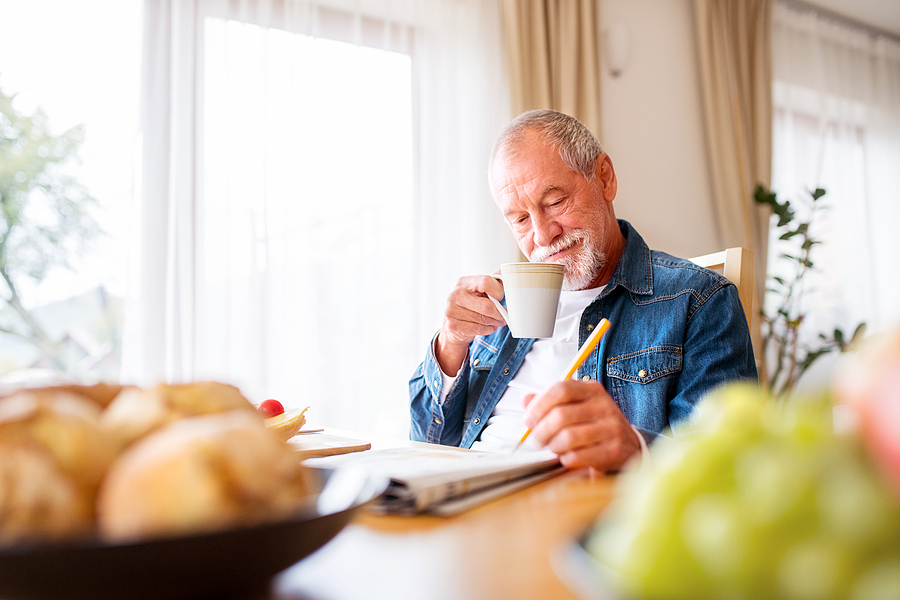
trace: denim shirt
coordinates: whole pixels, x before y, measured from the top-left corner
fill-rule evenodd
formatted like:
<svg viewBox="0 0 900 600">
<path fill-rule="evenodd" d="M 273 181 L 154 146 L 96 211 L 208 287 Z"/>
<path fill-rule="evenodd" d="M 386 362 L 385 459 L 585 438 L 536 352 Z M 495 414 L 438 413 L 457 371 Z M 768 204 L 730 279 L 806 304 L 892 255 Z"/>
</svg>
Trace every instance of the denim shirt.
<svg viewBox="0 0 900 600">
<path fill-rule="evenodd" d="M 650 249 L 628 221 L 618 220 L 627 244 L 609 283 L 582 313 L 579 329 L 579 346 L 602 317 L 612 324 L 604 338 L 580 368 L 579 376 L 601 382 L 630 423 L 650 440 L 689 415 L 697 403 L 714 387 L 734 379 L 758 379 L 748 326 L 735 286 L 725 277 L 680 258 Z M 438 402 L 443 381 L 432 345 L 409 382 L 411 405 L 411 439 L 468 448 L 478 439 L 498 401 L 521 365 L 535 340 L 513 338 L 505 325 L 490 335 L 475 337 L 445 402 Z"/>
</svg>

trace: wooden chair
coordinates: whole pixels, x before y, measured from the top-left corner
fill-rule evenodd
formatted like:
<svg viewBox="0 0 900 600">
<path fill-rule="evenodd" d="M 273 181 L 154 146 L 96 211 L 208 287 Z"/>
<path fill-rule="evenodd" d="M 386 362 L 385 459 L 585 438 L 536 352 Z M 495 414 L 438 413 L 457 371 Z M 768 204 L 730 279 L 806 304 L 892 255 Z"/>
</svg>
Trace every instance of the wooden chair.
<svg viewBox="0 0 900 600">
<path fill-rule="evenodd" d="M 736 285 L 740 299 L 748 322 L 752 331 L 754 295 L 754 254 L 751 250 L 739 247 L 735 247 L 690 259 L 693 263 L 719 272 Z"/>
</svg>

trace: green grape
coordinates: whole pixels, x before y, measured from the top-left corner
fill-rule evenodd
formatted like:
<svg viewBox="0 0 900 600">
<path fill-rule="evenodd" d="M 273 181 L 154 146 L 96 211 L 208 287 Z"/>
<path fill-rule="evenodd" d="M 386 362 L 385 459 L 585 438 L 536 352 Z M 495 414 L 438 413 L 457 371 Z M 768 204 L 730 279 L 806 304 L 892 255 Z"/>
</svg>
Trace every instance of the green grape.
<svg viewBox="0 0 900 600">
<path fill-rule="evenodd" d="M 749 447 L 735 457 L 734 474 L 736 484 L 735 492 L 742 505 L 745 518 L 755 527 L 772 527 L 784 525 L 789 516 L 796 514 L 802 496 L 811 483 L 797 460 L 790 460 L 785 448 L 769 444 L 758 443 Z"/>
<path fill-rule="evenodd" d="M 793 396 L 787 404 L 781 404 L 771 401 L 765 403 L 763 409 L 763 420 L 767 439 L 783 439 L 794 445 L 809 448 L 828 442 L 833 436 L 832 402 L 828 395 L 812 397 Z"/>
<path fill-rule="evenodd" d="M 900 498 L 893 494 L 856 437 L 833 433 L 830 398 L 826 397 L 791 400 L 788 404 L 775 403 L 753 386 L 735 385 L 716 390 L 677 435 L 657 440 L 651 451 L 651 467 L 627 471 L 619 478 L 617 498 L 595 528 L 587 549 L 615 571 L 614 588 L 622 597 L 637 600 L 705 599 L 862 600 L 900 599 Z"/>
<path fill-rule="evenodd" d="M 889 534 L 897 528 L 888 526 L 894 518 L 891 499 L 883 486 L 863 462 L 856 448 L 848 446 L 840 448 L 845 451 L 834 457 L 829 468 L 823 475 L 818 491 L 817 502 L 823 529 L 835 539 L 855 548 L 864 548 L 868 545 L 888 541 Z"/>
<path fill-rule="evenodd" d="M 776 588 L 780 597 L 789 600 L 826 600 L 843 597 L 840 591 L 847 586 L 848 559 L 845 551 L 829 540 L 811 539 L 797 543 L 788 548 L 777 567 L 776 576 Z"/>
<path fill-rule="evenodd" d="M 750 434 L 760 427 L 760 408 L 768 401 L 760 393 L 758 386 L 742 382 L 719 387 L 711 393 L 707 400 L 698 405 L 695 411 L 686 424 L 680 426 L 678 432 L 687 433 L 695 431 L 703 433 L 714 430 L 726 429 L 746 432 Z"/>
<path fill-rule="evenodd" d="M 629 496 L 635 502 L 617 503 L 610 508 L 610 514 L 615 514 L 590 541 L 591 552 L 603 563 L 609 566 L 621 575 L 616 582 L 626 596 L 650 600 L 658 598 L 701 600 L 703 596 L 698 596 L 696 590 L 708 587 L 708 582 L 697 565 L 685 550 L 681 539 L 674 531 L 665 529 L 633 527 L 634 523 L 647 523 L 668 522 L 676 518 L 676 505 L 669 490 L 652 487 L 643 489 L 635 485 L 631 490 L 644 492 L 643 497 Z"/>
<path fill-rule="evenodd" d="M 680 532 L 687 548 L 707 574 L 713 578 L 726 578 L 736 577 L 747 560 L 748 535 L 737 506 L 726 494 L 706 493 L 698 495 L 689 501 L 682 515 Z"/>
<path fill-rule="evenodd" d="M 895 600 L 900 597 L 900 555 L 895 555 L 878 562 L 864 571 L 853 585 L 850 593 L 849 600 Z"/>
</svg>

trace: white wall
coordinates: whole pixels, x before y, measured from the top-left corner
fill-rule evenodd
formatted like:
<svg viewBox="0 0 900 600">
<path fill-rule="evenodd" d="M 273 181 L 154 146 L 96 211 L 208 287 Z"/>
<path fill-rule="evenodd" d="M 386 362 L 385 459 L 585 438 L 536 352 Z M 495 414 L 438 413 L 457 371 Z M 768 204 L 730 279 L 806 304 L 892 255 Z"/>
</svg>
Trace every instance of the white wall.
<svg viewBox="0 0 900 600">
<path fill-rule="evenodd" d="M 605 60 L 602 64 L 602 123 L 601 142 L 613 161 L 618 177 L 619 190 L 615 204 L 617 217 L 630 220 L 650 246 L 685 258 L 721 250 L 714 222 L 702 118 L 691 0 L 599 0 L 601 25 L 604 36 L 612 26 L 623 26 L 629 38 L 629 51 L 621 75 L 613 78 Z M 606 47 L 601 45 L 601 54 L 606 55 Z"/>
</svg>

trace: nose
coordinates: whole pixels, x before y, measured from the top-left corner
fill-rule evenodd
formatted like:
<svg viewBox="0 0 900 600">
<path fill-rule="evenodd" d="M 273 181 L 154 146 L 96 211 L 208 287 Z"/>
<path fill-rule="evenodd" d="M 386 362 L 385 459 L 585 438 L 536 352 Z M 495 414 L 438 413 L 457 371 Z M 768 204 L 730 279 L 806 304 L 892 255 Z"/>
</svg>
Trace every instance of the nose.
<svg viewBox="0 0 900 600">
<path fill-rule="evenodd" d="M 549 246 L 555 239 L 563 233 L 562 227 L 552 218 L 542 215 L 532 215 L 532 236 L 533 242 L 536 246 L 543 247 Z"/>
</svg>

